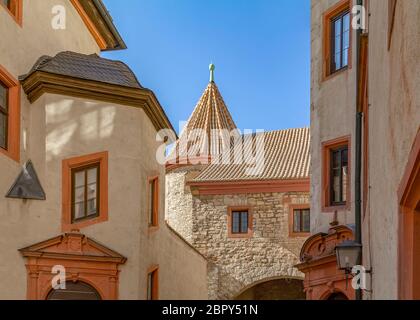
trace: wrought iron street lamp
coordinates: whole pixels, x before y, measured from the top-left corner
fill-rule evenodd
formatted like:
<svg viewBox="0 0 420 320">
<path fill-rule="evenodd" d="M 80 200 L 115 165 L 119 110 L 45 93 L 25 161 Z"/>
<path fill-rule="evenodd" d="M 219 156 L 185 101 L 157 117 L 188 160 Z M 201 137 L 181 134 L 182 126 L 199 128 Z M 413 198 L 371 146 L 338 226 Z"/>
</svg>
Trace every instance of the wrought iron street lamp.
<svg viewBox="0 0 420 320">
<path fill-rule="evenodd" d="M 337 263 L 340 270 L 345 270 L 346 274 L 350 274 L 353 267 L 360 263 L 361 254 L 362 250 L 362 245 L 354 241 L 347 240 L 336 246 Z"/>
</svg>

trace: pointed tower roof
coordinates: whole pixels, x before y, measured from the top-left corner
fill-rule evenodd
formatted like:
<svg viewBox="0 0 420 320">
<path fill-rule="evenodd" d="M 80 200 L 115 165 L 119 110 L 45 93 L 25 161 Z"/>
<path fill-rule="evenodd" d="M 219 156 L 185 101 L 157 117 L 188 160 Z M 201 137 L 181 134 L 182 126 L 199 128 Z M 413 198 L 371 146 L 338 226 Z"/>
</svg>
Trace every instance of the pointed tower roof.
<svg viewBox="0 0 420 320">
<path fill-rule="evenodd" d="M 224 148 L 230 145 L 230 137 L 229 133 L 236 130 L 237 128 L 218 88 L 214 81 L 214 73 L 215 67 L 212 63 L 210 66 L 210 81 L 181 133 L 179 138 L 176 143 L 168 158 L 168 164 L 189 163 L 191 162 L 186 160 L 207 158 L 208 160 L 211 155 L 220 154 Z"/>
</svg>

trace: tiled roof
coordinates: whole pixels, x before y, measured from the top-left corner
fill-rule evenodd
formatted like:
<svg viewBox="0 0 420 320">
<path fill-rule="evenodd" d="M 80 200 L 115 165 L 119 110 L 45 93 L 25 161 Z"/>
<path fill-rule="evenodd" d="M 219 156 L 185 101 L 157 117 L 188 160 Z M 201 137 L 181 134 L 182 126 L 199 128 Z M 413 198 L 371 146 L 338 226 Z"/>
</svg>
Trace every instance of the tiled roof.
<svg viewBox="0 0 420 320">
<path fill-rule="evenodd" d="M 244 161 L 240 164 L 233 164 L 232 148 L 230 152 L 231 160 L 231 164 L 220 164 L 212 162 L 193 182 L 222 182 L 248 180 L 275 180 L 304 179 L 309 178 L 310 150 L 310 133 L 309 128 L 301 128 L 297 129 L 293 129 L 265 132 L 262 135 L 263 139 L 264 161 L 261 166 L 255 174 L 246 171 L 254 166 L 246 163 L 256 163 L 251 161 L 255 156 L 255 149 L 258 143 L 255 135 L 250 136 L 252 143 L 244 143 L 243 157 Z"/>
<path fill-rule="evenodd" d="M 190 118 L 187 122 L 174 148 L 168 158 L 168 162 L 176 158 L 175 150 L 178 150 L 178 157 L 181 158 L 198 156 L 202 150 L 200 143 L 187 143 L 189 136 L 197 129 L 203 129 L 209 141 L 212 140 L 211 136 L 212 130 L 221 130 L 225 129 L 230 132 L 236 129 L 236 126 L 226 106 L 217 86 L 214 82 L 210 82 L 204 92 L 196 106 Z M 218 150 L 212 150 L 211 147 L 215 149 L 216 144 L 209 143 L 206 147 L 206 151 L 208 155 L 213 154 L 218 154 L 226 147 L 230 145 L 230 137 L 221 136 L 219 145 L 217 146 Z"/>
<path fill-rule="evenodd" d="M 38 71 L 77 78 L 133 88 L 142 88 L 142 87 L 134 74 L 128 66 L 122 62 L 102 58 L 95 54 L 87 55 L 68 51 L 58 53 L 55 57 L 43 56 L 37 61 L 28 74 L 20 78 L 20 80 L 24 80 L 29 77 L 32 73 Z"/>
</svg>

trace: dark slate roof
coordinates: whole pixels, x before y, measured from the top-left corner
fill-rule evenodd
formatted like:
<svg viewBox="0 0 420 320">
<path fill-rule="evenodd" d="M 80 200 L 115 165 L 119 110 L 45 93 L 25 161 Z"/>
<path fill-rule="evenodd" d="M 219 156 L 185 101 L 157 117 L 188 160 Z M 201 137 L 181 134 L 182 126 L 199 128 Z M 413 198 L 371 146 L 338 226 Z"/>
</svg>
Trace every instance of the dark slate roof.
<svg viewBox="0 0 420 320">
<path fill-rule="evenodd" d="M 27 75 L 20 77 L 20 80 L 24 80 L 30 76 L 34 72 L 39 71 L 87 80 L 134 88 L 142 88 L 142 87 L 135 75 L 127 65 L 120 61 L 111 60 L 100 57 L 96 54 L 87 55 L 68 51 L 58 53 L 55 57 L 47 56 L 41 56 Z"/>
</svg>

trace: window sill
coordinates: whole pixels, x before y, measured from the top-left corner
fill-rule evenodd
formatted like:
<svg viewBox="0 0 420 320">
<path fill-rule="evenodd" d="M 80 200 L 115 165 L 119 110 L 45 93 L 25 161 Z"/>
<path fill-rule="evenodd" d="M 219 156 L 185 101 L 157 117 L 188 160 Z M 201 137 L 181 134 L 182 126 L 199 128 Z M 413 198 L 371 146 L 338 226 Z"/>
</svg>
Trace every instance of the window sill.
<svg viewBox="0 0 420 320">
<path fill-rule="evenodd" d="M 229 239 L 248 239 L 253 238 L 253 232 L 249 232 L 246 234 L 235 234 L 229 233 L 228 236 Z"/>
<path fill-rule="evenodd" d="M 150 235 L 156 233 L 159 229 L 159 225 L 149 225 L 148 228 L 148 234 Z"/>
<path fill-rule="evenodd" d="M 351 70 L 350 66 L 348 66 L 346 67 L 341 69 L 335 72 L 328 75 L 324 75 L 322 82 L 325 82 L 334 78 L 337 76 L 347 72 L 350 68 Z"/>
<path fill-rule="evenodd" d="M 94 218 L 82 220 L 77 222 L 71 223 L 69 224 L 63 223 L 62 227 L 62 231 L 65 232 L 70 232 L 74 230 L 79 230 L 98 223 L 106 222 L 108 219 L 107 215 L 102 214 Z"/>
<path fill-rule="evenodd" d="M 15 162 L 19 163 L 20 161 L 19 152 L 13 152 L 6 149 L 4 149 L 0 147 L 0 154 L 1 154 L 9 158 Z"/>
<path fill-rule="evenodd" d="M 350 205 L 348 204 L 344 204 L 346 205 L 332 206 L 323 206 L 322 208 L 322 212 L 329 212 L 342 211 L 346 211 L 350 210 Z"/>
</svg>

